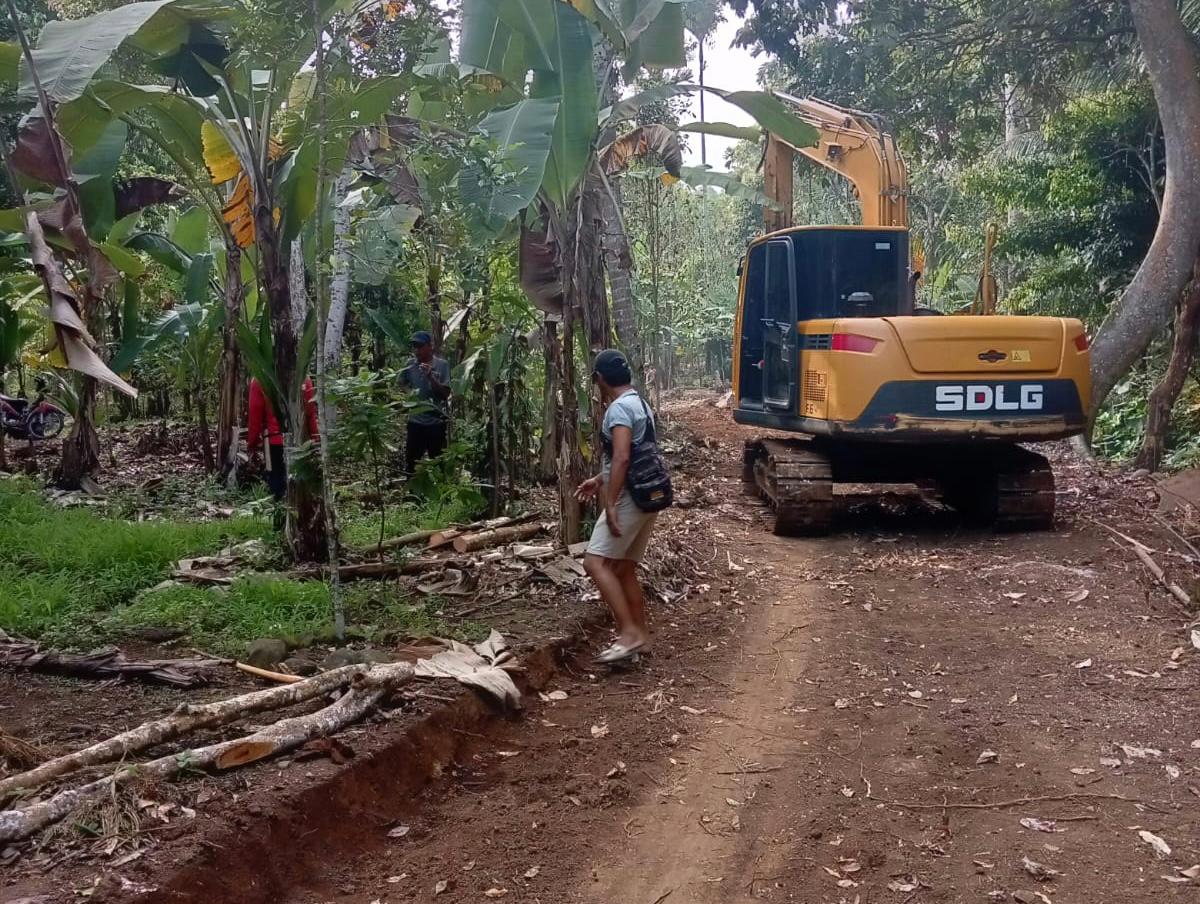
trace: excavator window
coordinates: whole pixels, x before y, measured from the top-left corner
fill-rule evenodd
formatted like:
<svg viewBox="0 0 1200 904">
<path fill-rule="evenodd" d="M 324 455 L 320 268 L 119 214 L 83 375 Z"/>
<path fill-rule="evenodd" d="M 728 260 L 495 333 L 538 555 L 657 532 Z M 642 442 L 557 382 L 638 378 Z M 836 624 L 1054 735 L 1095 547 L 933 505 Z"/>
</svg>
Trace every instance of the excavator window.
<svg viewBox="0 0 1200 904">
<path fill-rule="evenodd" d="M 794 233 L 797 284 L 799 288 L 799 319 L 874 317 L 912 314 L 912 299 L 908 283 L 908 245 L 906 233 L 890 231 L 828 229 Z"/>
<path fill-rule="evenodd" d="M 766 310 L 766 295 L 767 245 L 759 244 L 750 249 L 745 265 L 747 269 L 743 307 L 741 314 L 742 333 L 740 346 L 739 395 L 745 401 L 761 403 L 763 387 L 763 322 Z"/>
</svg>

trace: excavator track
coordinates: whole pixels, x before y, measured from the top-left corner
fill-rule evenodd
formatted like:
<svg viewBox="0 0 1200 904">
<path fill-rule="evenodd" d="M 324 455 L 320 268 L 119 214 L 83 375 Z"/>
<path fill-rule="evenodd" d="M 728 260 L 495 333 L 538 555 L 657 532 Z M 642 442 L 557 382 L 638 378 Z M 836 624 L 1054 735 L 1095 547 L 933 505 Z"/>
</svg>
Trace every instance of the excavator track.
<svg viewBox="0 0 1200 904">
<path fill-rule="evenodd" d="M 832 526 L 834 512 L 832 463 L 828 455 L 811 441 L 791 441 L 763 439 L 747 441 L 744 460 L 744 478 L 748 489 L 752 487 L 765 497 L 775 511 L 774 534 L 786 536 L 811 536 L 828 534 Z"/>
<path fill-rule="evenodd" d="M 965 455 L 954 475 L 943 479 L 946 501 L 969 519 L 981 525 L 989 525 L 998 531 L 1010 532 L 1051 529 L 1053 525 L 1056 499 L 1053 473 L 1048 461 L 1041 455 L 1017 446 L 991 450 L 980 457 Z"/>
</svg>

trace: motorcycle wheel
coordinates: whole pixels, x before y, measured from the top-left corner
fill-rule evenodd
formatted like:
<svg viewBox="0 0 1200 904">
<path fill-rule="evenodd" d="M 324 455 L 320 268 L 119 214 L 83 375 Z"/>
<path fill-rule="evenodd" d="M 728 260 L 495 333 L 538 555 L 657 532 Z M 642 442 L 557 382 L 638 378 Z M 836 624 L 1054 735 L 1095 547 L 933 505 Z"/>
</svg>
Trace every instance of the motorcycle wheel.
<svg viewBox="0 0 1200 904">
<path fill-rule="evenodd" d="M 49 439 L 58 436 L 64 428 L 65 420 L 62 414 L 56 411 L 35 413 L 30 419 L 29 426 L 30 431 L 35 438 L 42 439 Z"/>
</svg>

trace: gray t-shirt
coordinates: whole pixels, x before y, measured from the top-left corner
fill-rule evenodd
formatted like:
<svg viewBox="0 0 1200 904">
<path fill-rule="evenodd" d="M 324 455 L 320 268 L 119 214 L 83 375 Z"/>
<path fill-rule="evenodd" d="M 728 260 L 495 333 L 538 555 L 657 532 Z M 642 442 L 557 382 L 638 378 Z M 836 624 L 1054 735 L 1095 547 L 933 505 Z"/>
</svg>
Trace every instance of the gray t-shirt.
<svg viewBox="0 0 1200 904">
<path fill-rule="evenodd" d="M 430 381 L 421 370 L 419 362 L 414 357 L 400 373 L 401 386 L 415 391 L 417 399 L 434 407 L 432 411 L 427 409 L 413 412 L 408 419 L 410 423 L 426 426 L 435 426 L 444 422 L 448 417 L 448 400 L 439 400 L 434 397 Z M 445 359 L 435 356 L 430 362 L 432 370 L 440 383 L 448 386 L 451 378 L 450 366 Z"/>
<path fill-rule="evenodd" d="M 636 390 L 631 389 L 613 401 L 608 407 L 602 423 L 602 437 L 611 445 L 613 430 L 617 426 L 629 427 L 632 432 L 632 442 L 636 444 L 642 441 L 646 434 L 648 423 L 653 423 L 653 416 L 648 406 L 644 405 Z M 606 447 L 603 456 L 603 474 L 606 484 L 611 472 L 611 457 Z"/>
</svg>

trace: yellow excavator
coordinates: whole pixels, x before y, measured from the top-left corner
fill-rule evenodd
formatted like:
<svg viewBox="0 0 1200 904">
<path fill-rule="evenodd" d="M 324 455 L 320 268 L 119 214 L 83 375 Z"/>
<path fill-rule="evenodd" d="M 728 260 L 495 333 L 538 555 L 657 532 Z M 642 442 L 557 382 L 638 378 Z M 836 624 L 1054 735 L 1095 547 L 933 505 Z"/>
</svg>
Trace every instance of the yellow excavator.
<svg viewBox="0 0 1200 904">
<path fill-rule="evenodd" d="M 917 273 L 910 263 L 907 171 L 894 139 L 877 117 L 817 100 L 778 93 L 779 98 L 820 133 L 818 144 L 797 148 L 770 134 L 764 163 L 765 191 L 779 206 L 767 212 L 767 234 L 752 243 L 742 263 L 734 351 L 735 421 L 792 435 L 753 439 L 746 444 L 744 475 L 750 490 L 764 494 L 774 509 L 777 535 L 820 535 L 833 528 L 836 484 L 936 484 L 945 502 L 973 521 L 1008 530 L 1047 529 L 1054 523 L 1054 478 L 1046 458 L 1018 444 L 1067 437 L 1084 432 L 1090 393 L 1088 338 L 1081 321 L 1066 318 L 994 315 L 994 285 L 985 272 L 978 315 L 949 316 L 916 304 Z M 792 226 L 792 162 L 797 153 L 847 178 L 862 207 L 861 226 Z"/>
</svg>

